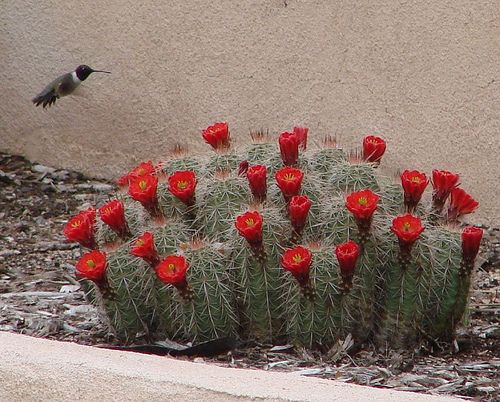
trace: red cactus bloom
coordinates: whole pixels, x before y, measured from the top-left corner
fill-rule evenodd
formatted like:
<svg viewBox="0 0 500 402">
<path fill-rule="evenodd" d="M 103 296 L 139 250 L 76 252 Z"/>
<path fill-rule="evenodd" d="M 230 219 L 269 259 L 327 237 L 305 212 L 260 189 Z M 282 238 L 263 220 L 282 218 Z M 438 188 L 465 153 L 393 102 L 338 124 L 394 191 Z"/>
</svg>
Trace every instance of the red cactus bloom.
<svg viewBox="0 0 500 402">
<path fill-rule="evenodd" d="M 460 216 L 471 213 L 475 211 L 479 204 L 476 200 L 475 200 L 466 192 L 460 188 L 455 188 L 451 190 L 450 197 L 450 201 L 448 209 L 448 219 L 452 221 L 458 219 Z"/>
<path fill-rule="evenodd" d="M 259 212 L 255 211 L 249 211 L 236 217 L 235 226 L 240 234 L 242 236 L 251 244 L 260 244 L 262 241 L 262 233 L 263 219 Z"/>
<path fill-rule="evenodd" d="M 302 246 L 297 246 L 293 248 L 286 250 L 281 259 L 281 264 L 284 269 L 292 274 L 298 280 L 301 285 L 303 285 L 308 282 L 309 278 L 309 273 L 312 262 L 312 254 L 310 250 Z"/>
<path fill-rule="evenodd" d="M 303 127 L 294 127 L 293 129 L 293 133 L 297 136 L 300 147 L 303 151 L 305 151 L 307 147 L 308 130 L 310 129 Z"/>
<path fill-rule="evenodd" d="M 378 202 L 380 197 L 372 191 L 368 189 L 363 190 L 350 193 L 346 198 L 346 206 L 348 210 L 352 213 L 355 218 L 357 222 L 368 223 L 368 227 L 371 222 L 372 217 L 377 207 Z"/>
<path fill-rule="evenodd" d="M 423 193 L 428 184 L 429 181 L 424 173 L 416 171 L 405 170 L 401 175 L 401 179 L 402 185 L 404 192 L 404 202 L 409 211 L 413 211 L 419 203 Z"/>
<path fill-rule="evenodd" d="M 127 223 L 125 218 L 124 207 L 123 202 L 119 200 L 112 200 L 102 206 L 98 211 L 102 221 L 109 226 L 116 232 L 120 235 L 124 235 L 128 233 L 128 228 Z"/>
<path fill-rule="evenodd" d="M 105 276 L 107 264 L 106 254 L 102 252 L 96 250 L 87 253 L 82 256 L 76 265 L 76 272 L 77 276 L 83 278 L 91 280 L 97 283 L 103 282 Z"/>
<path fill-rule="evenodd" d="M 128 191 L 130 196 L 135 200 L 141 203 L 146 209 L 150 209 L 151 206 L 156 206 L 158 201 L 157 200 L 157 194 L 158 178 L 150 174 L 140 176 L 133 178 L 130 184 Z"/>
<path fill-rule="evenodd" d="M 290 218 L 292 225 L 297 232 L 301 232 L 305 225 L 306 220 L 310 209 L 312 204 L 311 200 L 307 196 L 303 195 L 297 195 L 292 197 L 288 206 L 288 210 Z"/>
<path fill-rule="evenodd" d="M 247 173 L 247 177 L 251 191 L 254 197 L 259 200 L 263 200 L 266 198 L 267 190 L 267 167 L 263 165 L 253 165 L 248 168 Z"/>
<path fill-rule="evenodd" d="M 240 162 L 238 170 L 238 176 L 240 176 L 244 177 L 247 173 L 249 166 L 249 164 L 247 160 L 244 160 Z"/>
<path fill-rule="evenodd" d="M 175 171 L 168 179 L 168 188 L 171 193 L 180 200 L 184 203 L 189 206 L 194 204 L 195 191 L 197 182 L 195 174 L 193 171 Z"/>
<path fill-rule="evenodd" d="M 175 286 L 179 286 L 186 285 L 186 275 L 189 265 L 185 257 L 181 256 L 174 255 L 170 255 L 166 257 L 156 266 L 155 271 L 158 278 L 163 282 L 167 284 L 171 284 Z"/>
<path fill-rule="evenodd" d="M 149 264 L 153 267 L 159 262 L 159 258 L 154 241 L 154 235 L 150 232 L 144 232 L 141 236 L 137 238 L 131 247 L 130 253 L 135 256 L 143 259 Z"/>
<path fill-rule="evenodd" d="M 217 150 L 229 148 L 230 144 L 230 134 L 229 132 L 228 123 L 224 122 L 218 122 L 208 127 L 202 131 L 202 135 L 206 143 L 207 143 Z"/>
<path fill-rule="evenodd" d="M 92 249 L 96 248 L 94 233 L 94 229 L 96 216 L 96 212 L 94 208 L 89 208 L 88 210 L 82 211 L 68 221 L 64 228 L 64 233 L 67 239 L 70 241 L 78 242 L 82 247 Z"/>
<path fill-rule="evenodd" d="M 370 135 L 366 135 L 363 140 L 363 159 L 368 162 L 372 162 L 379 163 L 386 149 L 386 142 L 381 138 L 376 136 Z"/>
<path fill-rule="evenodd" d="M 125 175 L 120 177 L 117 181 L 119 186 L 125 186 L 129 185 L 131 181 L 139 177 L 146 175 L 155 175 L 156 172 L 155 167 L 151 161 L 142 162 L 135 167 L 128 173 Z"/>
<path fill-rule="evenodd" d="M 279 135 L 279 146 L 282 160 L 285 165 L 289 166 L 296 165 L 298 161 L 299 147 L 299 139 L 295 133 L 284 132 Z"/>
<path fill-rule="evenodd" d="M 436 170 L 436 169 L 432 171 L 432 183 L 434 191 L 433 192 L 433 203 L 436 208 L 440 211 L 445 203 L 451 191 L 458 186 L 459 179 L 459 175 L 450 172 L 445 170 Z"/>
<path fill-rule="evenodd" d="M 336 246 L 335 251 L 336 256 L 339 263 L 340 270 L 343 277 L 350 277 L 353 275 L 356 265 L 357 260 L 360 252 L 360 248 L 358 244 L 351 240 Z"/>
<path fill-rule="evenodd" d="M 410 214 L 404 214 L 406 215 L 399 216 L 393 219 L 392 224 L 391 230 L 396 234 L 401 245 L 409 245 L 413 244 L 424 230 L 420 219 Z"/>
<path fill-rule="evenodd" d="M 463 260 L 469 263 L 473 263 L 479 251 L 480 245 L 482 238 L 483 234 L 483 230 L 481 228 L 470 226 L 463 228 L 461 236 L 462 240 L 462 252 Z"/>
<path fill-rule="evenodd" d="M 304 174 L 300 169 L 295 168 L 287 166 L 281 169 L 276 173 L 275 178 L 278 186 L 281 190 L 284 196 L 287 201 L 292 197 L 299 194 Z"/>
</svg>

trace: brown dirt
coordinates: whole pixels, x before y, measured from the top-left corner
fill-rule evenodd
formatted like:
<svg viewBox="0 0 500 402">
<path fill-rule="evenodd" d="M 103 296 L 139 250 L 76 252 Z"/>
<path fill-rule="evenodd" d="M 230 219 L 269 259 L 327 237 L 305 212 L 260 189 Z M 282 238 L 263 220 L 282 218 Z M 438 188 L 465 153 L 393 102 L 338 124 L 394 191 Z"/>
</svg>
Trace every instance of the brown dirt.
<svg viewBox="0 0 500 402">
<path fill-rule="evenodd" d="M 111 344 L 115 342 L 98 316 L 97 312 L 86 300 L 78 282 L 73 279 L 73 265 L 81 254 L 78 246 L 66 243 L 62 232 L 63 226 L 74 213 L 88 204 L 94 205 L 104 202 L 115 189 L 110 183 L 88 179 L 75 172 L 57 170 L 27 161 L 21 157 L 0 153 L 0 330 L 90 345 Z M 430 393 L 453 394 L 467 399 L 491 401 L 500 399 L 500 271 L 500 237 L 498 228 L 485 228 L 486 234 L 482 248 L 480 267 L 476 273 L 470 306 L 469 325 L 458 330 L 456 341 L 452 345 L 429 343 L 416 350 L 400 353 L 371 350 L 354 351 L 349 339 L 339 342 L 326 356 L 293 347 L 252 344 L 221 357 L 207 360 L 215 364 L 233 367 L 247 367 L 271 370 L 299 371 L 303 374 L 374 386 Z"/>
</svg>

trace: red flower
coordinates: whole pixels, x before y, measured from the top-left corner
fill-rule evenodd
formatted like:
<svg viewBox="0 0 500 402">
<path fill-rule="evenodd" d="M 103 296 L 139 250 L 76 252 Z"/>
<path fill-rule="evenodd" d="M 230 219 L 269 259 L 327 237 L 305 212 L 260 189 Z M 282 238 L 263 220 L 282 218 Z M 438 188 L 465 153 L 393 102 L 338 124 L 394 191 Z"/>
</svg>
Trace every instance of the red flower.
<svg viewBox="0 0 500 402">
<path fill-rule="evenodd" d="M 335 251 L 336 256 L 339 263 L 340 270 L 343 277 L 350 277 L 353 275 L 356 265 L 357 260 L 360 252 L 360 248 L 358 244 L 351 240 L 347 241 L 347 242 L 337 245 Z"/>
<path fill-rule="evenodd" d="M 158 178 L 150 174 L 140 176 L 133 178 L 130 184 L 128 191 L 130 196 L 135 200 L 141 203 L 145 208 L 149 210 L 157 206 L 158 201 L 157 198 L 157 194 Z"/>
<path fill-rule="evenodd" d="M 291 222 L 293 227 L 297 232 L 301 232 L 305 225 L 306 220 L 310 209 L 312 204 L 310 199 L 304 195 L 297 195 L 292 197 L 288 206 L 288 210 Z"/>
<path fill-rule="evenodd" d="M 166 257 L 156 266 L 155 271 L 158 278 L 163 282 L 167 284 L 171 284 L 175 286 L 186 286 L 186 273 L 189 267 L 189 265 L 185 257 L 173 255 L 170 255 Z"/>
<path fill-rule="evenodd" d="M 418 204 L 426 187 L 427 187 L 429 181 L 424 173 L 416 171 L 405 170 L 401 175 L 401 179 L 402 185 L 404 192 L 404 202 L 407 207 L 409 211 L 413 211 Z"/>
<path fill-rule="evenodd" d="M 65 226 L 64 233 L 68 240 L 78 242 L 82 246 L 91 249 L 95 248 L 96 246 L 94 234 L 94 229 L 96 216 L 96 212 L 94 208 L 89 208 L 88 210 L 82 211 L 72 218 L 69 221 Z"/>
<path fill-rule="evenodd" d="M 299 169 L 291 167 L 284 167 L 277 172 L 275 176 L 276 181 L 278 186 L 281 190 L 284 196 L 287 200 L 293 196 L 299 194 L 303 177 L 303 172 Z"/>
<path fill-rule="evenodd" d="M 436 170 L 436 169 L 432 171 L 432 183 L 434 191 L 433 192 L 433 204 L 441 210 L 452 189 L 458 186 L 459 176 L 458 174 L 455 174 L 445 170 Z"/>
<path fill-rule="evenodd" d="M 195 174 L 193 171 L 175 171 L 168 179 L 168 188 L 171 193 L 180 200 L 188 206 L 194 204 L 195 191 L 197 182 Z"/>
<path fill-rule="evenodd" d="M 367 135 L 363 140 L 363 159 L 368 162 L 374 162 L 379 163 L 386 149 L 386 145 L 385 141 L 381 138 L 373 135 Z"/>
<path fill-rule="evenodd" d="M 380 197 L 372 191 L 368 189 L 350 193 L 346 198 L 346 207 L 353 215 L 358 222 L 371 222 L 372 217 L 377 207 L 378 202 Z"/>
<path fill-rule="evenodd" d="M 312 262 L 312 254 L 310 250 L 301 246 L 297 246 L 293 248 L 286 250 L 281 259 L 281 264 L 284 269 L 292 274 L 298 280 L 301 285 L 305 285 L 309 279 L 309 273 Z"/>
<path fill-rule="evenodd" d="M 259 212 L 255 211 L 249 211 L 236 217 L 235 226 L 241 235 L 251 244 L 258 244 L 262 242 L 262 233 L 263 219 Z"/>
<path fill-rule="evenodd" d="M 259 200 L 263 200 L 266 198 L 267 188 L 267 170 L 266 166 L 262 165 L 253 165 L 248 168 L 247 173 L 247 177 L 251 191 L 254 197 Z"/>
<path fill-rule="evenodd" d="M 301 149 L 305 151 L 307 147 L 308 128 L 302 127 L 293 127 L 293 132 L 297 137 Z"/>
<path fill-rule="evenodd" d="M 206 143 L 210 145 L 215 149 L 224 149 L 229 148 L 230 144 L 230 135 L 228 127 L 228 123 L 224 122 L 219 122 L 208 127 L 202 131 L 202 135 Z"/>
<path fill-rule="evenodd" d="M 476 200 L 475 200 L 467 193 L 463 189 L 459 188 L 455 188 L 451 190 L 450 203 L 448 209 L 448 220 L 455 220 L 459 217 L 463 215 L 471 213 L 475 211 L 479 204 Z"/>
<path fill-rule="evenodd" d="M 116 232 L 120 235 L 126 235 L 128 231 L 127 223 L 125 218 L 124 207 L 123 203 L 118 200 L 112 200 L 102 206 L 99 210 L 99 214 L 103 222 L 109 226 Z"/>
<path fill-rule="evenodd" d="M 244 160 L 240 162 L 238 170 L 238 176 L 244 176 L 246 175 L 248 170 L 249 164 L 247 160 Z"/>
<path fill-rule="evenodd" d="M 279 146 L 282 160 L 284 164 L 288 166 L 297 164 L 298 159 L 299 147 L 299 139 L 295 133 L 284 132 L 279 135 Z"/>
<path fill-rule="evenodd" d="M 404 214 L 406 215 L 399 216 L 393 219 L 392 224 L 391 230 L 396 234 L 401 245 L 409 245 L 413 244 L 424 230 L 420 219 L 410 214 Z"/>
<path fill-rule="evenodd" d="M 106 254 L 102 252 L 96 250 L 87 253 L 82 256 L 76 265 L 76 272 L 77 276 L 83 278 L 91 280 L 97 283 L 103 282 L 105 277 L 106 269 L 107 265 Z"/>
<path fill-rule="evenodd" d="M 470 226 L 464 228 L 461 235 L 462 241 L 462 252 L 463 260 L 469 263 L 473 263 L 479 251 L 481 240 L 483 235 L 483 231 L 481 228 Z"/>
<path fill-rule="evenodd" d="M 120 177 L 117 181 L 119 186 L 127 186 L 133 180 L 139 177 L 146 175 L 154 175 L 156 171 L 154 165 L 150 160 L 146 162 L 142 162 L 131 170 L 128 174 Z"/>
<path fill-rule="evenodd" d="M 143 259 L 153 267 L 159 262 L 159 257 L 155 246 L 153 233 L 149 232 L 144 232 L 141 236 L 137 238 L 130 249 L 130 253 L 135 256 Z"/>
</svg>

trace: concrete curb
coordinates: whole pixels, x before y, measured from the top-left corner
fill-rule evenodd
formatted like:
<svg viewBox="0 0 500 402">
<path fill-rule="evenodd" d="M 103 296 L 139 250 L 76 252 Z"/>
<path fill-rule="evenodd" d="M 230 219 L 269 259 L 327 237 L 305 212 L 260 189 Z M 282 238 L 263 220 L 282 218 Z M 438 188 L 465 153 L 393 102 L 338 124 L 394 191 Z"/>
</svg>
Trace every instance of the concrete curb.
<svg viewBox="0 0 500 402">
<path fill-rule="evenodd" d="M 161 357 L 101 349 L 69 343 L 59 342 L 8 333 L 0 332 L 0 401 L 137 401 L 141 400 L 196 401 L 242 401 L 255 400 L 278 401 L 358 401 L 382 402 L 401 401 L 424 401 L 435 402 L 458 401 L 458 398 L 426 395 L 365 387 L 327 380 L 303 377 L 296 374 L 225 368 L 199 363 L 194 363 Z"/>
</svg>

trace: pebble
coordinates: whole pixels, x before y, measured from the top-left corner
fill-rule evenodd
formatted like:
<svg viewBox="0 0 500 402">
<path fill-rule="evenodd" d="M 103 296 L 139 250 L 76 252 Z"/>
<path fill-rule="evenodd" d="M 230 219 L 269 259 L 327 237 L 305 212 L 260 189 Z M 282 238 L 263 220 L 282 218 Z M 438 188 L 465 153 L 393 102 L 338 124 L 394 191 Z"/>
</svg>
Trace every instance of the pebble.
<svg viewBox="0 0 500 402">
<path fill-rule="evenodd" d="M 55 169 L 50 167 L 45 166 L 40 164 L 34 164 L 30 167 L 33 172 L 47 174 L 51 174 L 55 172 Z"/>
</svg>

